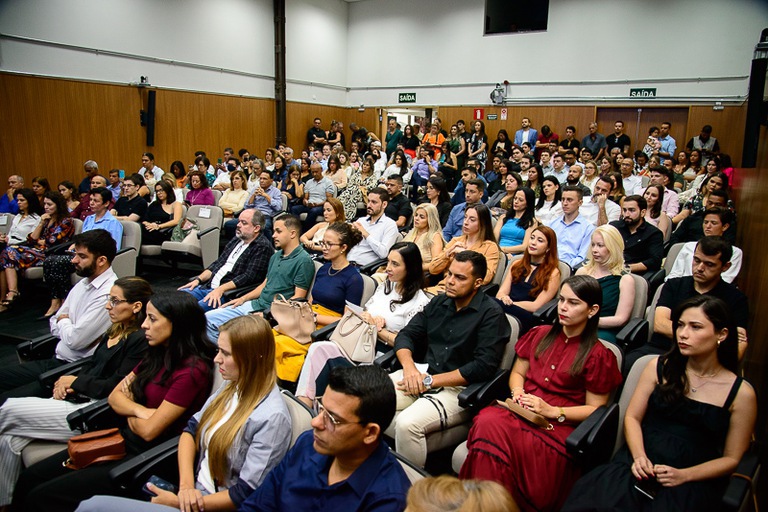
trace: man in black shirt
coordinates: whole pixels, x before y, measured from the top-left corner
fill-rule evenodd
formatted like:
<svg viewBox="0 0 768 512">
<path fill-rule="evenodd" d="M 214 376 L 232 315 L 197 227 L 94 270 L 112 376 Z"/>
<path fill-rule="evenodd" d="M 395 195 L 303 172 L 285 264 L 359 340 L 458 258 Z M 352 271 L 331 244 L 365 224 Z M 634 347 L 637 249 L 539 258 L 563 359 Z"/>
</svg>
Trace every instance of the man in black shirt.
<svg viewBox="0 0 768 512">
<path fill-rule="evenodd" d="M 496 302 L 484 293 L 478 293 L 487 269 L 485 257 L 476 252 L 466 250 L 456 255 L 447 272 L 445 293 L 437 296 L 400 331 L 395 340 L 395 351 L 403 369 L 391 375 L 397 391 L 399 415 L 394 422 L 396 450 L 423 467 L 427 454 L 426 434 L 470 421 L 472 413 L 458 405 L 458 394 L 469 384 L 489 380 L 498 367 L 504 348 L 510 337 L 510 328 L 503 311 Z M 416 360 L 424 362 L 417 366 Z"/>
<path fill-rule="evenodd" d="M 648 271 L 655 271 L 660 268 L 663 256 L 663 235 L 659 229 L 645 221 L 645 216 L 647 209 L 647 201 L 640 195 L 630 195 L 625 198 L 622 208 L 622 219 L 609 223 L 619 230 L 625 244 L 624 253 L 625 262 L 633 273 L 642 274 Z"/>
<path fill-rule="evenodd" d="M 628 157 L 630 156 L 629 152 L 631 144 L 631 139 L 627 135 L 623 133 L 624 125 L 624 121 L 619 120 L 614 123 L 614 133 L 606 137 L 606 142 L 607 146 L 606 151 L 609 153 L 615 147 L 619 148 L 623 156 Z"/>
<path fill-rule="evenodd" d="M 386 188 L 389 195 L 389 200 L 385 211 L 385 215 L 395 221 L 399 229 L 405 227 L 408 221 L 412 217 L 413 213 L 411 204 L 407 197 L 402 194 L 403 180 L 401 176 L 397 175 L 391 175 L 385 180 Z"/>
<path fill-rule="evenodd" d="M 313 121 L 313 126 L 308 130 L 307 135 L 307 147 L 312 146 L 316 149 L 320 149 L 323 145 L 327 143 L 326 137 L 326 133 L 321 127 L 321 119 L 316 117 Z"/>
<path fill-rule="evenodd" d="M 748 302 L 746 296 L 734 286 L 722 280 L 721 276 L 730 266 L 732 247 L 730 243 L 722 237 L 710 236 L 701 239 L 695 249 L 692 266 L 692 276 L 669 279 L 663 286 L 654 314 L 653 335 L 649 343 L 628 353 L 625 359 L 624 374 L 628 373 L 635 361 L 647 354 L 663 354 L 670 348 L 673 337 L 673 328 L 671 317 L 672 309 L 686 299 L 699 295 L 710 295 L 721 299 L 730 306 L 730 310 L 737 326 L 738 336 L 738 351 L 740 359 L 744 355 L 747 345 Z"/>
</svg>

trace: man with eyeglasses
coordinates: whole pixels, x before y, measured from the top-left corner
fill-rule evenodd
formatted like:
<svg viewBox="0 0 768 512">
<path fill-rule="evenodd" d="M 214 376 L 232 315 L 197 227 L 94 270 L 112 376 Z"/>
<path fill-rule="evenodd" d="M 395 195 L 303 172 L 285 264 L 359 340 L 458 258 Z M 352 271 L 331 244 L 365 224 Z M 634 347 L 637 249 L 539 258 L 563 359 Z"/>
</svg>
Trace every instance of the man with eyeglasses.
<svg viewBox="0 0 768 512">
<path fill-rule="evenodd" d="M 403 511 L 410 483 L 400 464 L 380 437 L 394 417 L 396 400 L 394 389 L 385 371 L 374 365 L 356 367 L 336 368 L 330 374 L 328 388 L 318 404 L 318 415 L 311 420 L 312 430 L 302 434 L 278 466 L 269 473 L 264 482 L 240 505 L 240 511 L 364 511 Z"/>
<path fill-rule="evenodd" d="M 110 212 L 117 220 L 121 220 L 137 222 L 141 222 L 143 219 L 148 207 L 147 201 L 139 195 L 139 186 L 132 176 L 124 179 L 123 184 L 123 194 L 117 201 L 114 207 Z"/>
<path fill-rule="evenodd" d="M 59 339 L 53 358 L 6 366 L 0 372 L 0 405 L 9 397 L 35 396 L 43 398 L 51 396 L 50 391 L 38 382 L 39 375 L 67 363 L 79 360 L 92 355 L 101 336 L 110 325 L 108 312 L 105 308 L 106 300 L 117 277 L 111 267 L 117 248 L 114 240 L 108 232 L 102 229 L 95 229 L 76 236 L 73 240 L 74 253 L 71 257 L 77 274 L 84 278 L 75 285 L 58 311 L 50 315 L 50 333 Z"/>
</svg>

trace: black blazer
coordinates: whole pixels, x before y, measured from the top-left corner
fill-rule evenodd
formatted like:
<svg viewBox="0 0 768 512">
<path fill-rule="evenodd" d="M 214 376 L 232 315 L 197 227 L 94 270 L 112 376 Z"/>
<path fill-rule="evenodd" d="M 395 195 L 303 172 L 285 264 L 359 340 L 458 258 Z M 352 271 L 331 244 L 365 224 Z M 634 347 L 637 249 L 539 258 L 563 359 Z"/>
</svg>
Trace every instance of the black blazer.
<svg viewBox="0 0 768 512">
<path fill-rule="evenodd" d="M 98 345 L 90 361 L 83 366 L 72 386 L 75 392 L 93 399 L 106 398 L 122 379 L 141 361 L 148 346 L 143 329 L 138 329 L 120 341 L 111 349 L 107 348 L 108 335 L 104 335 Z"/>
</svg>

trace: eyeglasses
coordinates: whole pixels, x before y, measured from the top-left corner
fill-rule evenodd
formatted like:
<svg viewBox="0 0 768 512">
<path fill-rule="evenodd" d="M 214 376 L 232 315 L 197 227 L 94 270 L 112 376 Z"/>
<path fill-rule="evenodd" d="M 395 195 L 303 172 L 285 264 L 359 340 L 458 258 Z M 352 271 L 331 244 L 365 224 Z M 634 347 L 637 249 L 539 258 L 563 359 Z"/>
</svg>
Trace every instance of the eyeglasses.
<svg viewBox="0 0 768 512">
<path fill-rule="evenodd" d="M 320 398 L 317 398 L 317 406 L 318 415 L 323 415 L 324 424 L 325 428 L 331 431 L 335 431 L 336 427 L 343 425 L 350 424 L 363 424 L 359 421 L 354 421 L 340 420 L 335 417 L 324 407 Z"/>
<path fill-rule="evenodd" d="M 120 299 L 116 297 L 110 296 L 109 296 L 107 300 L 108 304 L 112 307 L 114 307 L 119 304 L 124 303 L 128 303 L 129 301 L 125 299 Z"/>
<path fill-rule="evenodd" d="M 340 246 L 344 244 L 339 243 L 335 243 L 327 242 L 323 240 L 324 241 L 320 241 L 319 244 L 322 247 L 327 247 Z"/>
</svg>

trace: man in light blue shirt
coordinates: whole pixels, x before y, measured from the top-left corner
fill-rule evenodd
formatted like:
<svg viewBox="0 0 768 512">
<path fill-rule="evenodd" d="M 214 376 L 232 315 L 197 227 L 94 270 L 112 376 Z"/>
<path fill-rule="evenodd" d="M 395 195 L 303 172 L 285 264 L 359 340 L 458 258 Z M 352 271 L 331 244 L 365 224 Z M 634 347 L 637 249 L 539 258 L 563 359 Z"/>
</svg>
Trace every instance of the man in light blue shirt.
<svg viewBox="0 0 768 512">
<path fill-rule="evenodd" d="M 120 171 L 117 169 L 113 169 L 109 171 L 109 175 L 108 184 L 106 188 L 112 193 L 112 198 L 115 203 L 121 196 L 122 189 L 122 185 L 119 174 Z"/>
<path fill-rule="evenodd" d="M 671 123 L 667 122 L 661 123 L 659 142 L 662 144 L 658 151 L 658 155 L 660 158 L 660 162 L 663 164 L 666 159 L 676 159 L 676 141 L 669 134 L 671 127 Z"/>
<path fill-rule="evenodd" d="M 556 178 L 561 185 L 565 185 L 567 181 L 569 169 L 565 164 L 563 157 L 559 154 L 555 154 L 552 158 L 553 166 L 551 172 L 545 172 L 544 176 L 552 176 Z"/>
<path fill-rule="evenodd" d="M 530 119 L 524 116 L 521 121 L 521 129 L 516 131 L 514 139 L 514 145 L 521 146 L 523 142 L 528 142 L 531 144 L 531 148 L 535 146 L 538 138 L 538 134 L 537 130 L 531 127 Z"/>
<path fill-rule="evenodd" d="M 116 242 L 117 251 L 121 250 L 121 246 L 123 231 L 123 226 L 108 210 L 112 197 L 112 193 L 106 188 L 101 187 L 92 190 L 90 196 L 90 207 L 94 214 L 87 217 L 84 221 L 82 231 L 85 232 L 94 229 L 102 229 L 108 232 Z"/>
<path fill-rule="evenodd" d="M 465 194 L 466 202 L 454 206 L 449 215 L 449 218 L 443 230 L 443 236 L 447 243 L 453 238 L 461 235 L 464 221 L 464 214 L 468 205 L 480 204 L 485 186 L 484 182 L 479 179 L 471 179 L 466 183 L 465 190 Z"/>
<path fill-rule="evenodd" d="M 273 218 L 282 211 L 282 195 L 279 189 L 273 185 L 273 174 L 266 170 L 262 170 L 259 176 L 259 185 L 245 202 L 243 209 L 257 209 L 262 213 L 265 219 L 265 224 L 263 233 L 267 239 L 271 239 L 273 224 Z M 239 220 L 236 218 L 227 221 L 224 225 L 225 236 L 230 239 L 235 236 L 235 231 Z"/>
<path fill-rule="evenodd" d="M 548 226 L 556 232 L 559 259 L 567 263 L 574 268 L 584 261 L 591 242 L 591 236 L 596 227 L 578 212 L 582 204 L 583 192 L 579 187 L 567 186 L 563 188 L 562 201 L 563 216 L 551 220 Z"/>
</svg>

